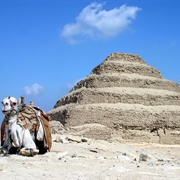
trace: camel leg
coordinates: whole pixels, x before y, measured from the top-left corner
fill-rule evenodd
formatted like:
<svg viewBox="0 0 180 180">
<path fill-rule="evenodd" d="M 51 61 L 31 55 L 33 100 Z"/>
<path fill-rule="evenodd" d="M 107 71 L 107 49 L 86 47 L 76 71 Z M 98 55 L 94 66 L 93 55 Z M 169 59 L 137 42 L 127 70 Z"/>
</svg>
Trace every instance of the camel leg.
<svg viewBox="0 0 180 180">
<path fill-rule="evenodd" d="M 3 144 L 0 150 L 0 152 L 2 155 L 3 153 L 5 157 L 8 153 L 9 154 L 10 144 L 9 140 L 10 142 L 9 136 L 9 132 L 7 127 L 6 126 L 5 132 L 5 136 Z"/>
<path fill-rule="evenodd" d="M 22 148 L 20 151 L 20 155 L 33 157 L 33 156 L 38 154 L 39 152 L 39 150 L 38 149 L 28 148 Z"/>
<path fill-rule="evenodd" d="M 36 148 L 35 142 L 34 142 L 28 129 L 24 129 L 22 133 L 23 141 L 23 147 L 20 151 L 20 154 L 26 156 L 33 156 L 39 153 L 39 150 L 37 149 Z"/>
</svg>

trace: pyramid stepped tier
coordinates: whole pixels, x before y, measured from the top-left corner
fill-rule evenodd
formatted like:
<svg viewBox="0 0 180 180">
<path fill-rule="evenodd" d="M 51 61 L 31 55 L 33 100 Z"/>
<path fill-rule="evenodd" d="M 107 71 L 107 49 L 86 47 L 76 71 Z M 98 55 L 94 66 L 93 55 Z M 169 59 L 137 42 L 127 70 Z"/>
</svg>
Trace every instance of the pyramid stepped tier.
<svg viewBox="0 0 180 180">
<path fill-rule="evenodd" d="M 124 104 L 119 103 L 115 104 L 101 103 L 96 104 L 80 105 L 76 106 L 73 104 L 57 107 L 50 112 L 51 118 L 61 122 L 66 128 L 75 129 L 76 135 L 77 133 L 77 129 L 81 129 L 78 134 L 83 136 L 98 139 L 112 139 L 113 136 L 118 137 L 122 137 L 121 142 L 146 142 L 161 143 L 176 144 L 180 144 L 180 123 L 179 119 L 180 115 L 180 106 L 174 106 L 170 105 L 162 106 L 147 106 L 136 104 Z M 99 128 L 100 124 L 104 128 Z M 89 125 L 85 128 L 82 127 L 86 125 Z M 91 127 L 90 125 L 94 125 L 95 124 L 97 125 Z"/>
<path fill-rule="evenodd" d="M 66 118 L 69 118 L 68 125 L 73 126 L 79 126 L 81 125 L 95 123 L 104 125 L 110 128 L 121 129 L 134 129 L 138 130 L 147 129 L 152 131 L 159 128 L 180 129 L 180 123 L 179 119 L 180 115 L 180 106 L 171 105 L 151 106 L 146 106 L 138 104 L 132 104 L 118 103 L 114 104 L 104 103 L 97 103 L 99 104 L 94 104 L 80 105 L 76 106 L 76 107 L 72 104 L 61 106 L 52 110 L 52 118 L 60 121 L 64 123 Z M 60 112 L 63 116 L 59 116 Z M 179 128 L 175 127 L 178 126 Z"/>
<path fill-rule="evenodd" d="M 103 61 L 105 62 L 96 67 L 92 70 L 92 74 L 98 74 L 96 75 L 111 73 L 129 73 L 127 74 L 135 73 L 141 75 L 153 77 L 162 78 L 162 76 L 160 72 L 156 69 L 152 67 L 145 64 L 135 62 L 135 63 L 120 61 Z"/>
<path fill-rule="evenodd" d="M 134 54 L 129 54 L 117 53 L 113 53 L 111 54 L 106 58 L 104 62 L 109 61 L 119 61 L 117 62 L 121 61 L 126 62 L 131 62 L 131 63 L 133 62 L 137 62 L 142 64 L 146 64 L 143 59 L 139 56 Z"/>
<path fill-rule="evenodd" d="M 139 88 L 116 87 L 109 87 L 107 88 L 93 88 L 95 89 L 82 88 L 75 91 L 73 91 L 66 96 L 59 100 L 55 106 L 56 107 L 67 104 L 72 103 L 84 104 L 105 103 L 126 103 L 133 104 L 154 105 L 180 105 L 180 93 L 164 90 L 151 89 Z"/>
<path fill-rule="evenodd" d="M 77 84 L 72 90 L 72 91 L 83 87 L 90 88 L 94 88 L 113 87 L 127 87 L 144 88 L 161 89 L 173 91 L 178 92 L 180 92 L 180 89 L 177 83 L 161 78 L 157 78 L 139 75 L 137 74 L 128 74 L 124 73 L 120 74 L 116 73 L 110 73 L 112 74 L 99 75 L 91 74 L 84 79 L 77 83 Z"/>
<path fill-rule="evenodd" d="M 97 139 L 108 139 L 129 142 L 146 142 L 180 144 L 180 89 L 177 83 L 164 79 L 159 71 L 153 67 L 149 66 L 145 62 L 140 56 L 132 54 L 114 53 L 106 58 L 100 65 L 96 66 L 88 76 L 79 82 L 72 89 L 69 93 L 57 101 L 52 110 L 48 112 L 52 119 L 59 121 L 72 133 Z"/>
</svg>

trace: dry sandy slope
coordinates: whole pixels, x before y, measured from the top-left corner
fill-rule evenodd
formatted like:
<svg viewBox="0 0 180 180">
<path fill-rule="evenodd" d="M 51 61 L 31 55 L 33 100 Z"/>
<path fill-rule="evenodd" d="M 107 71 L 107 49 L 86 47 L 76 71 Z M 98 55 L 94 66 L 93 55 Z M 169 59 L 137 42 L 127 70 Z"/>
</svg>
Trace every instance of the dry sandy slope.
<svg viewBox="0 0 180 180">
<path fill-rule="evenodd" d="M 72 137 L 68 135 L 53 135 L 53 144 L 52 151 L 43 155 L 37 155 L 33 157 L 27 157 L 16 155 L 11 155 L 8 157 L 0 157 L 0 179 L 13 180 L 40 179 L 44 180 L 48 179 L 60 180 L 58 179 L 67 180 L 111 180 L 139 180 L 143 179 L 150 180 L 180 180 L 180 145 L 171 145 L 149 144 L 121 144 L 117 142 L 111 142 L 89 139 L 85 139 L 88 141 L 77 143 L 76 140 L 81 140 L 83 137 L 74 137 L 73 141 L 67 140 L 67 137 Z"/>
</svg>

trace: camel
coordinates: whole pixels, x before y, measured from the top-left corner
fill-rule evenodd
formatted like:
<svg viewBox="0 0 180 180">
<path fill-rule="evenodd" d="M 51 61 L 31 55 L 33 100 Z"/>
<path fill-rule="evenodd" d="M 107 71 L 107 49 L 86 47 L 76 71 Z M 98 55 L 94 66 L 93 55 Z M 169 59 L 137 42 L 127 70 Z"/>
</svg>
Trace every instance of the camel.
<svg viewBox="0 0 180 180">
<path fill-rule="evenodd" d="M 12 97 L 6 97 L 2 102 L 2 112 L 5 116 L 1 128 L 1 142 L 2 146 L 1 151 L 5 155 L 10 154 L 10 150 L 12 149 L 16 149 L 15 152 L 20 154 L 21 155 L 32 156 L 39 153 L 43 154 L 49 150 L 50 152 L 51 144 L 51 137 L 50 130 L 46 128 L 48 127 L 49 128 L 47 120 L 45 120 L 46 114 L 38 108 L 31 105 L 22 104 L 18 104 L 18 102 L 16 98 Z M 46 127 L 43 125 L 46 124 Z"/>
</svg>

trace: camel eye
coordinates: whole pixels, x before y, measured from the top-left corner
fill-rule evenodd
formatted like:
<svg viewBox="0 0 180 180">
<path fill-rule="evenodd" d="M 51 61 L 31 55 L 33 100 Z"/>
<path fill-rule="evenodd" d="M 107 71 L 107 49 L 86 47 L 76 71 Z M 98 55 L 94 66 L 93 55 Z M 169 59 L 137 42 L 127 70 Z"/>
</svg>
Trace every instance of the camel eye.
<svg viewBox="0 0 180 180">
<path fill-rule="evenodd" d="M 6 101 L 6 104 L 4 105 L 9 105 Z"/>
<path fill-rule="evenodd" d="M 13 102 L 14 107 L 16 104 L 16 102 Z"/>
</svg>

